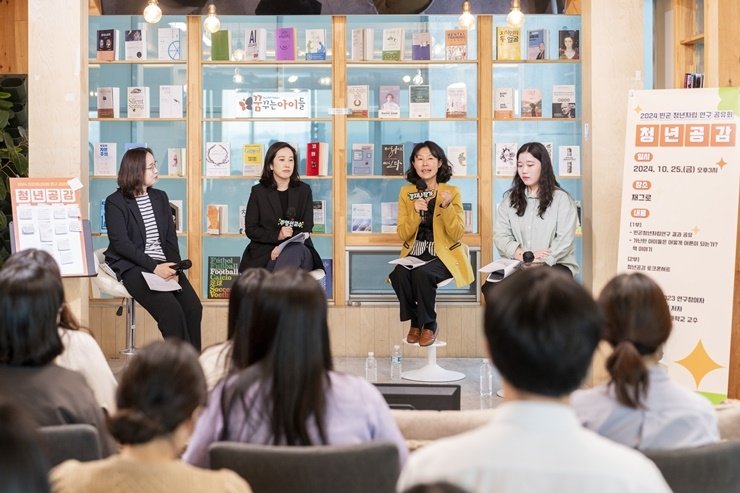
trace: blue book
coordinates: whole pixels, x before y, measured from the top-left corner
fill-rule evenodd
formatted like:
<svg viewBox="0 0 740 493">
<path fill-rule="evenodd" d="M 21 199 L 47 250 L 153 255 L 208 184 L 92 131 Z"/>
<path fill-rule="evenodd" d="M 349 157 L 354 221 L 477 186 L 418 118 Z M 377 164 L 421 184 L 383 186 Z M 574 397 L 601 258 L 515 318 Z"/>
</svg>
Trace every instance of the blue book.
<svg viewBox="0 0 740 493">
<path fill-rule="evenodd" d="M 420 32 L 418 33 L 412 33 L 412 60 L 430 60 L 431 50 L 431 36 L 429 32 Z"/>
<path fill-rule="evenodd" d="M 107 227 L 105 213 L 105 199 L 103 199 L 100 203 L 100 233 L 107 233 Z"/>
</svg>

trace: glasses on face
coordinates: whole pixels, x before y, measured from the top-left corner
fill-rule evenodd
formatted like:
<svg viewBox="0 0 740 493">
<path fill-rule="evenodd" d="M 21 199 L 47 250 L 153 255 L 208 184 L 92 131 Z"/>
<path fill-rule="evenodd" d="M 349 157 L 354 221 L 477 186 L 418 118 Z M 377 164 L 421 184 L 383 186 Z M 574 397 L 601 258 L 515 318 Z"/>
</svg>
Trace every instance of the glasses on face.
<svg viewBox="0 0 740 493">
<path fill-rule="evenodd" d="M 158 162 L 155 160 L 154 162 L 146 165 L 145 168 L 147 170 L 153 170 L 157 169 Z"/>
</svg>

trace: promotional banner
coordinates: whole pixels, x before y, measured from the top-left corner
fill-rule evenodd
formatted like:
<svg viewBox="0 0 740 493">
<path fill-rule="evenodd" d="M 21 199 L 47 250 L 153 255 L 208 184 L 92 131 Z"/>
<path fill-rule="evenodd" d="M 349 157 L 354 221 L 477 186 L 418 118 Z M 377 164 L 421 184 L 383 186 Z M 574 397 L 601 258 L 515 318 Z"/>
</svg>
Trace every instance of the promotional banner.
<svg viewBox="0 0 740 493">
<path fill-rule="evenodd" d="M 635 91 L 630 94 L 627 120 L 618 264 L 619 272 L 641 272 L 655 279 L 664 291 L 673 317 L 673 332 L 666 346 L 663 360 L 672 378 L 692 389 L 716 395 L 718 399 L 727 395 L 740 180 L 740 151 L 737 132 L 740 127 L 740 89 L 735 88 Z"/>
</svg>

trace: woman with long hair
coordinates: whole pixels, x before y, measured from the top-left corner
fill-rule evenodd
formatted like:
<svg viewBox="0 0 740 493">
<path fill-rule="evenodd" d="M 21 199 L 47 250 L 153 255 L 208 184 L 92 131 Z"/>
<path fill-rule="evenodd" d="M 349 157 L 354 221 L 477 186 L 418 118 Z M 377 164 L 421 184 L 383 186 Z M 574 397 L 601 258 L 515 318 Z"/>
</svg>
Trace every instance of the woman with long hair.
<svg viewBox="0 0 740 493">
<path fill-rule="evenodd" d="M 0 397 L 11 399 L 23 408 L 25 413 L 39 426 L 74 424 L 89 424 L 97 428 L 100 438 L 102 455 L 106 456 L 114 452 L 116 447 L 105 427 L 103 412 L 83 376 L 76 372 L 56 365 L 53 361 L 65 350 L 58 328 L 64 301 L 64 291 L 60 277 L 49 269 L 37 263 L 15 262 L 0 269 Z"/>
<path fill-rule="evenodd" d="M 205 471 L 185 464 L 178 459 L 192 432 L 195 421 L 207 397 L 205 380 L 193 348 L 181 341 L 175 339 L 153 343 L 138 351 L 124 371 L 117 394 L 118 411 L 108 420 L 109 429 L 121 446 L 121 454 L 102 460 L 83 463 L 73 460 L 64 462 L 51 471 L 52 490 L 57 493 L 84 491 L 90 493 L 111 493 L 177 491 L 241 492 L 248 493 L 250 489 L 243 479 L 231 471 Z"/>
<path fill-rule="evenodd" d="M 452 168 L 442 148 L 433 141 L 417 143 L 412 151 L 406 180 L 411 183 L 402 187 L 399 193 L 397 232 L 402 242 L 401 257 L 414 257 L 425 264 L 409 270 L 401 265 L 397 265 L 388 277 L 399 300 L 401 321 L 410 320 L 410 328 L 406 339 L 408 343 L 431 346 L 437 338 L 436 303 L 437 283 L 453 277 L 459 288 L 469 284 L 475 279 L 466 249 L 461 241 L 464 234 L 463 207 L 459 189 L 447 183 L 452 176 Z"/>
<path fill-rule="evenodd" d="M 247 331 L 251 320 L 255 295 L 263 280 L 271 274 L 266 269 L 258 268 L 252 268 L 243 272 L 231 287 L 229 298 L 227 324 L 227 340 L 221 343 L 215 344 L 204 349 L 199 359 L 205 375 L 209 392 L 225 375 L 246 368 L 246 346 L 248 339 Z"/>
<path fill-rule="evenodd" d="M 585 426 L 610 439 L 637 449 L 664 449 L 692 447 L 719 441 L 717 416 L 709 401 L 672 381 L 659 363 L 663 353 L 663 347 L 672 332 L 672 319 L 664 293 L 652 279 L 641 273 L 616 275 L 603 289 L 598 301 L 605 318 L 604 338 L 614 349 L 605 363 L 611 378 L 608 383 L 589 390 L 579 390 L 572 395 L 571 402 L 580 420 Z"/>
<path fill-rule="evenodd" d="M 288 243 L 281 251 L 278 247 L 281 243 L 303 232 L 311 232 L 313 228 L 313 199 L 311 187 L 300 179 L 297 168 L 298 164 L 296 150 L 287 142 L 275 142 L 267 149 L 260 182 L 252 187 L 245 213 L 245 233 L 250 241 L 243 254 L 239 268 L 240 273 L 248 268 L 262 267 L 271 272 L 288 267 L 298 268 L 308 271 L 323 269 L 321 258 L 315 249 L 310 237 L 303 242 Z"/>
<path fill-rule="evenodd" d="M 105 200 L 105 215 L 109 242 L 109 246 L 105 253 L 106 262 L 112 269 L 135 300 L 150 313 L 157 323 L 163 337 L 175 337 L 190 343 L 200 352 L 201 346 L 201 329 L 202 305 L 186 276 L 177 266 L 181 260 L 175 226 L 167 193 L 153 187 L 158 179 L 158 164 L 150 148 L 136 148 L 127 150 L 122 159 L 117 181 L 118 189 Z M 181 289 L 174 291 L 157 291 L 150 289 L 144 277 L 144 273 L 152 273 L 165 280 L 176 280 Z"/>
<path fill-rule="evenodd" d="M 110 413 L 115 412 L 115 393 L 117 386 L 117 382 L 100 347 L 87 329 L 81 326 L 65 301 L 62 306 L 59 318 L 58 331 L 64 347 L 63 352 L 53 361 L 60 366 L 80 373 L 91 388 L 98 403 Z M 11 267 L 15 265 L 38 265 L 58 277 L 61 283 L 61 272 L 55 259 L 46 251 L 33 248 L 29 248 L 15 253 L 6 260 L 4 267 Z"/>
<path fill-rule="evenodd" d="M 246 347 L 247 368 L 221 381 L 210 395 L 208 406 L 198 422 L 192 439 L 184 456 L 186 462 L 208 468 L 208 446 L 215 441 L 235 441 L 258 444 L 299 445 L 354 444 L 379 440 L 390 440 L 397 444 L 402 462 L 406 458 L 407 448 L 384 399 L 377 389 L 362 378 L 333 371 L 327 320 L 327 304 L 322 287 L 305 271 L 284 269 L 265 279 L 256 293 Z"/>
</svg>

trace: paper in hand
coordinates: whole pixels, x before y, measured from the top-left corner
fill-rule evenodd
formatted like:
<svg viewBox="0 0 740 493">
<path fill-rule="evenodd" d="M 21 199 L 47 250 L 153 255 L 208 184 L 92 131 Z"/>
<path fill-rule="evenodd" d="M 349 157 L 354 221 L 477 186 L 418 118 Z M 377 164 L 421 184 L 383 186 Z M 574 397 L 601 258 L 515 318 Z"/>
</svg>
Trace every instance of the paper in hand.
<svg viewBox="0 0 740 493">
<path fill-rule="evenodd" d="M 142 272 L 142 276 L 143 276 L 149 288 L 154 291 L 168 292 L 171 291 L 177 291 L 182 289 L 179 283 L 174 279 L 169 280 L 165 280 L 159 276 L 153 273 Z"/>
<path fill-rule="evenodd" d="M 291 243 L 304 243 L 309 236 L 309 232 L 302 232 L 285 240 L 277 246 L 277 254 L 279 255 L 286 246 Z"/>
<path fill-rule="evenodd" d="M 426 264 L 431 261 L 425 261 L 413 256 L 407 256 L 403 257 L 389 261 L 388 263 L 391 264 L 401 265 L 409 270 L 419 267 Z"/>
</svg>

